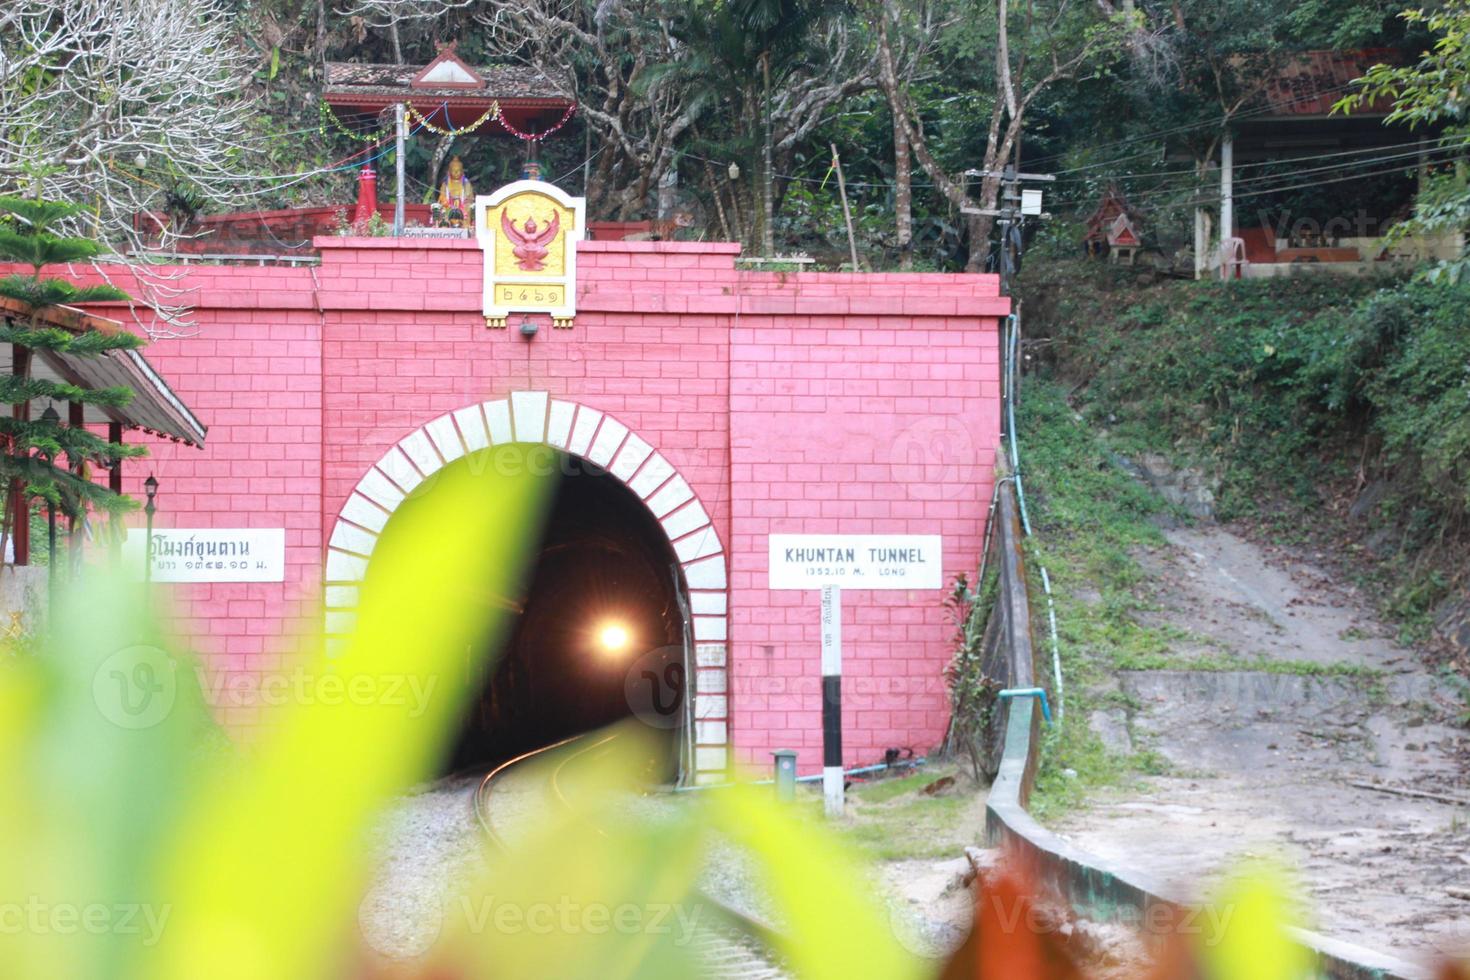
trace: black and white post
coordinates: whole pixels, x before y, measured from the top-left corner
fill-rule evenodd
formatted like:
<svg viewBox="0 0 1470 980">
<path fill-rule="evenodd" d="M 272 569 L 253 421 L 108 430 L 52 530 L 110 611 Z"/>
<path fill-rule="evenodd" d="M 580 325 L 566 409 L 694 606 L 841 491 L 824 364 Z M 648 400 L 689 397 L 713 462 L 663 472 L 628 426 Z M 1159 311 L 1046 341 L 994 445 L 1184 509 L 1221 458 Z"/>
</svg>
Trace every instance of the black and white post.
<svg viewBox="0 0 1470 980">
<path fill-rule="evenodd" d="M 828 533 L 820 534 L 770 534 L 768 540 L 768 585 L 771 590 L 819 590 L 822 693 L 823 785 L 826 816 L 840 816 L 844 809 L 844 781 L 841 702 L 842 651 L 841 606 L 842 590 L 866 592 L 874 590 L 939 590 L 943 587 L 941 535 L 935 534 L 879 535 Z"/>
<path fill-rule="evenodd" d="M 841 589 L 833 584 L 821 587 L 821 636 L 823 759 L 823 786 L 826 817 L 841 816 L 844 806 L 844 793 L 841 700 Z"/>
</svg>

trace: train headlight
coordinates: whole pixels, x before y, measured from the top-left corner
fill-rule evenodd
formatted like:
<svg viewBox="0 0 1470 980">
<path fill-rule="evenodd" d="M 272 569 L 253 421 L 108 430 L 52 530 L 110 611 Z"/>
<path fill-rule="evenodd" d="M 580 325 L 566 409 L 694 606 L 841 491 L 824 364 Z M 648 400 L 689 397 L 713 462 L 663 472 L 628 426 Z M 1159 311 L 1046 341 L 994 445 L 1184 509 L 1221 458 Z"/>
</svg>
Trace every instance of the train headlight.
<svg viewBox="0 0 1470 980">
<path fill-rule="evenodd" d="M 610 653 L 621 653 L 629 647 L 630 637 L 628 630 L 623 625 L 616 623 L 607 623 L 598 632 L 598 642 L 604 651 Z"/>
</svg>

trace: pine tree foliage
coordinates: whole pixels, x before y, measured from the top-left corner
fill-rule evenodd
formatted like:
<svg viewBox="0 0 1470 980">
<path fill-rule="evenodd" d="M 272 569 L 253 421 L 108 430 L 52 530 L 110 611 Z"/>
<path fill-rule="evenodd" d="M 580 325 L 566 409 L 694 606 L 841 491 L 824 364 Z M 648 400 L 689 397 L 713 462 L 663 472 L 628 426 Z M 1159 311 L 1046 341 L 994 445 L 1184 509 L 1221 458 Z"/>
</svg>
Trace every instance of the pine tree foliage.
<svg viewBox="0 0 1470 980">
<path fill-rule="evenodd" d="M 99 252 L 97 243 L 55 233 L 52 229 L 79 213 L 76 205 L 0 196 L 0 262 L 29 266 L 31 273 L 15 273 L 0 280 L 0 297 L 20 301 L 30 309 L 0 327 L 0 342 L 15 350 L 12 373 L 0 377 L 0 403 L 11 403 L 14 411 L 0 418 L 0 480 L 11 493 L 19 489 L 26 500 L 41 499 L 67 517 L 80 517 L 90 509 L 114 514 L 133 507 L 132 501 L 89 479 L 92 467 L 108 467 L 120 459 L 147 455 L 143 447 L 121 445 L 58 419 L 49 421 L 36 406 L 41 401 L 112 407 L 125 406 L 134 395 L 127 387 L 92 388 L 33 376 L 32 368 L 39 354 L 63 354 L 73 357 L 98 357 L 112 351 L 138 348 L 143 341 L 131 333 L 87 327 L 75 332 L 43 324 L 36 315 L 47 309 L 69 304 L 128 299 L 127 294 L 111 286 L 81 287 L 63 278 L 41 274 L 45 268 L 91 258 Z M 5 533 L 10 534 L 16 515 L 7 509 Z"/>
</svg>

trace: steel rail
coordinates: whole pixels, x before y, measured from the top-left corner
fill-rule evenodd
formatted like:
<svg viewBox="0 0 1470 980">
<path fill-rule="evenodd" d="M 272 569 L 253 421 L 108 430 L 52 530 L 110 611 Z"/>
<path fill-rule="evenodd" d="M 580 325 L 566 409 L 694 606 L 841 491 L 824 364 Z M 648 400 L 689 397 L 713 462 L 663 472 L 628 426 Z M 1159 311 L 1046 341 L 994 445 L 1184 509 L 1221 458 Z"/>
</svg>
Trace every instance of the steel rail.
<svg viewBox="0 0 1470 980">
<path fill-rule="evenodd" d="M 495 830 L 490 820 L 488 804 L 495 784 L 503 775 L 516 766 L 526 761 L 563 747 L 587 736 L 578 735 L 529 751 L 497 765 L 484 776 L 473 794 L 472 803 L 477 820 L 492 842 L 505 853 L 510 853 L 511 849 L 509 845 Z"/>
<path fill-rule="evenodd" d="M 702 926 L 704 950 L 710 956 L 711 977 L 745 980 L 782 980 L 787 976 L 777 964 L 773 952 L 784 941 L 781 933 L 764 921 L 697 888 L 694 896 L 714 908 L 729 930 L 739 934 L 739 940 L 723 934 L 718 927 Z M 549 790 L 560 806 L 570 811 L 574 808 L 567 794 L 564 776 L 569 765 L 592 752 L 603 749 L 619 736 L 593 734 L 573 736 L 527 752 L 499 764 L 486 774 L 475 789 L 472 803 L 477 820 L 491 841 L 505 854 L 512 853 L 512 847 L 494 828 L 491 817 L 491 800 L 497 784 L 506 774 L 521 764 L 584 740 L 591 742 L 557 761 L 547 780 Z M 602 836 L 608 835 L 594 824 L 592 829 Z M 751 942 L 759 946 L 759 952 L 750 949 Z"/>
</svg>

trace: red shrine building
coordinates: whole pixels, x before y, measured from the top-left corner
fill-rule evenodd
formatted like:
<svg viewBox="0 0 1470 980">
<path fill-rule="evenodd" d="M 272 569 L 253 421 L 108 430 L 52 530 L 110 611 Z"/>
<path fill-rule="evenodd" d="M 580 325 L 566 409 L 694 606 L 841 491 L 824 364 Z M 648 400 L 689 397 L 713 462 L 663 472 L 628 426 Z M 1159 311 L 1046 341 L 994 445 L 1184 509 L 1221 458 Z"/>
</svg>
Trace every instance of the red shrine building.
<svg viewBox="0 0 1470 980">
<path fill-rule="evenodd" d="M 379 540 L 406 499 L 433 500 L 434 475 L 517 446 L 556 469 L 560 481 L 523 594 L 503 598 L 516 623 L 495 660 L 461 746 L 503 756 L 639 711 L 635 675 L 593 668 L 571 638 L 600 628 L 605 600 L 620 616 L 616 632 L 662 676 L 680 677 L 679 774 L 686 783 L 724 781 L 738 765 L 768 767 L 772 750 L 795 749 L 803 775 L 823 765 L 823 640 L 818 588 L 840 585 L 843 763 L 878 763 L 890 749 L 922 756 L 943 740 L 949 716 L 944 671 L 953 654 L 955 625 L 943 602 L 957 576 L 977 569 L 1000 429 L 1000 321 L 1010 310 L 993 275 L 749 271 L 738 267 L 739 244 L 592 239 L 582 201 L 541 180 L 521 180 L 475 198 L 462 237 L 315 235 L 308 253 L 233 263 L 196 261 L 161 270 L 193 300 L 196 329 L 150 343 L 146 359 L 199 429 L 120 474 L 123 490 L 139 498 L 150 470 L 159 482 L 151 574 L 172 610 L 176 632 L 200 654 L 221 722 L 245 736 L 269 717 L 254 692 L 293 664 L 302 636 L 324 631 L 328 654 L 340 656 Z M 517 106 L 556 121 L 557 106 Z M 454 113 L 473 109 L 439 93 Z"/>
</svg>

